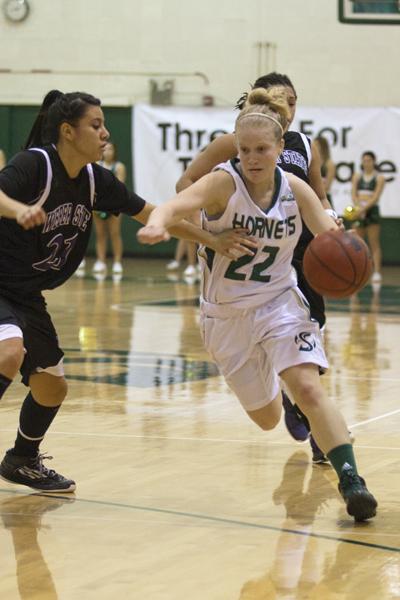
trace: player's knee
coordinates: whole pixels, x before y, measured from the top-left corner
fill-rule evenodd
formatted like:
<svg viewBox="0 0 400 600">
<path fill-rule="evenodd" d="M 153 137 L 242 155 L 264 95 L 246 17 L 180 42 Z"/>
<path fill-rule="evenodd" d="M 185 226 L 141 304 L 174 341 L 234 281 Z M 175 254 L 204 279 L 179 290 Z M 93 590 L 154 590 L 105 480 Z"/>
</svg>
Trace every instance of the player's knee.
<svg viewBox="0 0 400 600">
<path fill-rule="evenodd" d="M 64 377 L 56 377 L 55 379 L 54 386 L 52 386 L 52 397 L 59 405 L 63 402 L 66 397 L 68 389 L 68 385 Z"/>
<path fill-rule="evenodd" d="M 0 352 L 0 372 L 10 379 L 14 378 L 20 369 L 24 359 L 24 351 L 22 339 L 18 338 L 1 341 Z"/>
<path fill-rule="evenodd" d="M 268 405 L 269 406 L 262 409 L 252 411 L 248 411 L 249 417 L 264 431 L 268 431 L 274 429 L 280 421 L 281 411 L 280 406 L 279 408 L 274 406 Z"/>
<path fill-rule="evenodd" d="M 297 391 L 298 404 L 307 411 L 307 409 L 312 409 L 318 407 L 321 401 L 321 390 L 320 385 L 313 382 L 308 382 L 304 381 L 299 383 Z"/>
<path fill-rule="evenodd" d="M 257 423 L 260 428 L 264 431 L 269 431 L 274 429 L 278 424 L 280 420 L 280 417 L 275 415 L 271 415 L 266 418 L 264 418 Z"/>
</svg>

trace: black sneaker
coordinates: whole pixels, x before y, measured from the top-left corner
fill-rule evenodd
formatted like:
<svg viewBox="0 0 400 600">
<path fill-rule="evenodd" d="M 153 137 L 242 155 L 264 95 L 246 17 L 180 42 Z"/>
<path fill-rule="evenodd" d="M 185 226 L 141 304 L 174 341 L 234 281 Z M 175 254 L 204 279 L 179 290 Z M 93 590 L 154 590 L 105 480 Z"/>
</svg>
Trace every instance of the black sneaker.
<svg viewBox="0 0 400 600">
<path fill-rule="evenodd" d="M 343 466 L 338 489 L 346 504 L 348 514 L 354 517 L 355 521 L 360 522 L 371 518 L 376 515 L 377 502 L 371 493 L 367 489 L 364 479 L 356 474 L 351 466 L 347 463 Z"/>
<path fill-rule="evenodd" d="M 310 430 L 308 424 L 301 414 L 297 411 L 295 406 L 291 402 L 289 398 L 286 393 L 282 391 L 282 403 L 284 410 L 284 417 L 286 426 L 288 431 L 293 438 L 297 441 L 303 441 L 307 440 L 310 434 Z"/>
<path fill-rule="evenodd" d="M 28 486 L 36 490 L 53 493 L 66 492 L 73 492 L 76 487 L 74 480 L 67 479 L 53 470 L 46 468 L 43 464 L 43 459 L 52 459 L 52 457 L 39 454 L 35 457 L 23 457 L 15 455 L 8 449 L 0 465 L 0 477 L 9 482 Z"/>
<path fill-rule="evenodd" d="M 329 464 L 329 460 L 328 459 L 321 449 L 319 448 L 312 435 L 310 437 L 310 444 L 312 451 L 312 460 L 313 464 Z"/>
</svg>

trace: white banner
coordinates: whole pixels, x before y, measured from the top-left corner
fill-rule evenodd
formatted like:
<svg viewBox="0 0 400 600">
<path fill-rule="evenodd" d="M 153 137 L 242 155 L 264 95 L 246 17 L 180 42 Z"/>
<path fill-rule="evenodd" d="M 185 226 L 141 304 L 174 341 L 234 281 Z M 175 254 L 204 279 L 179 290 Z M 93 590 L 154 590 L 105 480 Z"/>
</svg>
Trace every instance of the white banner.
<svg viewBox="0 0 400 600">
<path fill-rule="evenodd" d="M 158 205 L 175 194 L 175 184 L 193 158 L 217 136 L 227 132 L 233 132 L 236 115 L 234 111 L 220 108 L 163 107 L 159 106 L 136 105 L 133 110 L 133 167 L 135 191 L 146 200 Z"/>
<path fill-rule="evenodd" d="M 376 154 L 380 172 L 384 175 L 386 182 L 380 203 L 382 217 L 400 217 L 400 108 L 343 108 L 299 107 L 292 128 L 314 138 L 319 135 L 326 137 L 330 145 L 332 157 L 337 167 L 336 177 L 331 190 L 334 206 L 339 213 L 346 205 L 351 204 L 351 174 L 359 170 L 361 155 L 364 151 L 372 151 Z M 200 152 L 212 139 L 224 132 L 232 132 L 237 111 L 223 108 L 171 107 L 136 105 L 133 110 L 133 162 L 135 191 L 152 203 L 159 204 L 174 195 L 175 184 L 192 158 Z"/>
<path fill-rule="evenodd" d="M 332 200 L 336 210 L 341 213 L 345 206 L 351 204 L 351 179 L 354 172 L 360 171 L 361 154 L 366 151 L 373 151 L 376 155 L 380 173 L 385 176 L 386 184 L 379 203 L 382 217 L 400 217 L 400 180 L 399 176 L 400 162 L 400 109 L 390 108 L 370 108 L 300 107 L 297 112 L 292 128 L 303 132 L 313 139 L 319 135 L 325 136 L 330 145 L 332 158 L 336 165 L 336 176 L 331 189 Z"/>
</svg>

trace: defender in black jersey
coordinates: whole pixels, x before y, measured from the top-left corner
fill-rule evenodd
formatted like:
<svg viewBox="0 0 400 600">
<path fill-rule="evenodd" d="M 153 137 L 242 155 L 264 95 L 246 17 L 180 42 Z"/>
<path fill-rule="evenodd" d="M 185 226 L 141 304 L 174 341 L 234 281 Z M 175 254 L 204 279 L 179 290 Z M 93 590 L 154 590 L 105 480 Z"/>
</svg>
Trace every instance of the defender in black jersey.
<svg viewBox="0 0 400 600">
<path fill-rule="evenodd" d="M 108 170 L 94 163 L 99 160 L 109 137 L 99 100 L 88 94 L 78 93 L 63 94 L 57 90 L 47 93 L 26 145 L 26 150 L 16 155 L 0 174 L 0 214 L 3 206 L 8 210 L 0 221 L 0 398 L 20 369 L 23 382 L 31 388 L 21 408 L 19 427 L 14 447 L 7 452 L 0 466 L 0 476 L 7 480 L 48 492 L 72 492 L 75 488 L 75 482 L 44 466 L 39 446 L 66 395 L 67 388 L 63 368 L 63 355 L 42 292 L 62 285 L 76 270 L 84 257 L 89 238 L 93 211 L 105 211 L 115 214 L 124 213 L 145 224 L 153 207 L 128 189 Z M 174 228 L 173 234 L 190 240 L 213 245 L 217 251 L 228 252 L 242 248 L 249 242 L 234 234 L 219 241 L 212 237 L 207 241 L 199 228 L 187 223 Z M 43 224 L 33 229 L 24 230 L 18 223 L 26 227 Z M 17 201 L 24 204 L 22 211 Z"/>
<path fill-rule="evenodd" d="M 294 131 L 286 131 L 284 135 L 284 149 L 278 159 L 277 164 L 285 171 L 294 174 L 312 187 L 325 209 L 335 218 L 335 215 L 326 197 L 320 170 L 320 160 L 317 146 L 308 139 L 304 134 Z M 237 156 L 237 149 L 234 134 L 226 134 L 217 138 L 202 152 L 193 161 L 177 183 L 176 188 L 178 192 L 184 189 L 212 170 L 216 165 L 231 159 Z M 321 328 L 325 323 L 325 310 L 323 298 L 310 287 L 303 274 L 302 263 L 305 250 L 313 236 L 303 222 L 303 230 L 293 256 L 292 263 L 296 270 L 299 287 L 309 302 L 311 317 L 319 322 Z M 286 93 L 292 121 L 296 111 L 297 94 L 291 81 L 287 76 L 277 73 L 271 73 L 257 79 L 252 88 L 264 88 Z M 293 406 L 286 394 L 283 391 L 283 404 L 285 411 L 285 421 L 290 434 L 297 440 L 304 441 L 310 436 L 309 424 L 300 410 Z M 326 462 L 326 458 L 311 437 L 313 461 L 317 463 Z M 242 109 L 246 101 L 248 94 L 244 93 L 237 103 L 236 108 Z"/>
</svg>

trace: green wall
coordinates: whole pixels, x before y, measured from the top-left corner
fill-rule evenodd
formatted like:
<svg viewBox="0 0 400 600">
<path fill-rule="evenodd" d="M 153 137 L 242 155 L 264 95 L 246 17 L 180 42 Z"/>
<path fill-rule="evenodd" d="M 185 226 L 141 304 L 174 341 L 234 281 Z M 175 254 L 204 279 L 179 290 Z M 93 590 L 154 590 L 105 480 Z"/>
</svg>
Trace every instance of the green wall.
<svg viewBox="0 0 400 600">
<path fill-rule="evenodd" d="M 0 106 L 0 146 L 5 152 L 8 158 L 20 150 L 29 132 L 38 110 L 36 106 Z M 111 134 L 111 138 L 116 144 L 118 148 L 118 158 L 127 166 L 127 185 L 131 188 L 133 183 L 132 168 L 131 121 L 131 108 L 120 108 L 104 107 L 106 125 Z M 158 256 L 172 256 L 175 241 L 170 242 L 151 247 L 138 244 L 136 240 L 136 232 L 139 227 L 138 223 L 128 218 L 123 215 L 122 232 L 124 243 L 125 255 Z M 400 264 L 400 218 L 388 218 L 382 220 L 382 233 L 381 238 L 383 253 L 383 260 L 385 264 Z M 92 235 L 89 247 L 89 253 L 94 253 L 94 236 Z"/>
</svg>

